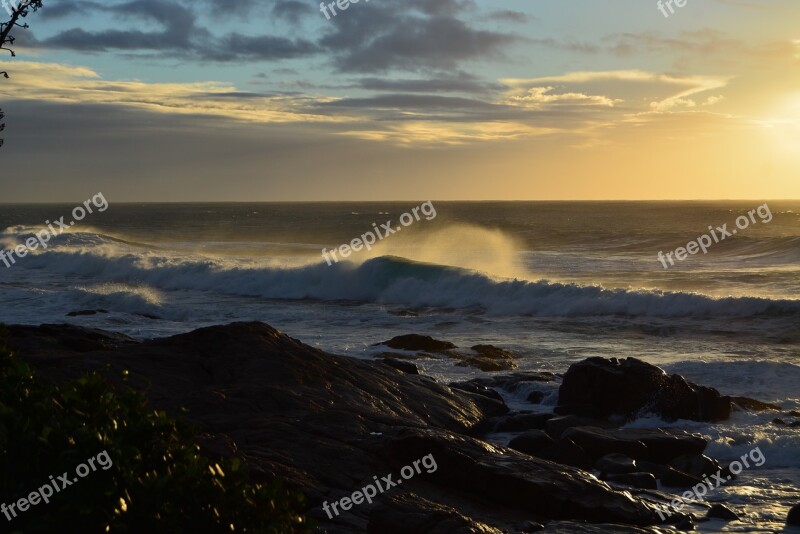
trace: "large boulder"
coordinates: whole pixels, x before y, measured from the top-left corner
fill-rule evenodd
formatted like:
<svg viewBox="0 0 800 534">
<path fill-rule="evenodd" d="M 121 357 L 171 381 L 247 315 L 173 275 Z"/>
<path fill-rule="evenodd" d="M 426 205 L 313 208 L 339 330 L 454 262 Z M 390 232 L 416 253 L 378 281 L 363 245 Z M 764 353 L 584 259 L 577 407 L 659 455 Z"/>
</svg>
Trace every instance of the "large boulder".
<svg viewBox="0 0 800 534">
<path fill-rule="evenodd" d="M 552 448 L 555 442 L 548 434 L 541 430 L 530 430 L 513 438 L 509 443 L 509 447 L 520 452 L 534 456 L 544 457 L 541 454 L 547 454 Z"/>
<path fill-rule="evenodd" d="M 701 454 L 705 449 L 707 441 L 701 437 L 682 431 L 671 431 L 659 429 L 606 429 L 595 427 L 572 427 L 567 429 L 561 434 L 561 438 L 569 438 L 582 447 L 594 461 L 607 454 L 620 453 L 638 460 L 649 460 L 660 463 L 666 463 L 678 456 L 689 454 Z"/>
<path fill-rule="evenodd" d="M 610 424 L 606 420 L 584 417 L 573 415 L 554 417 L 548 420 L 545 427 L 546 432 L 551 435 L 554 439 L 559 439 L 566 430 L 570 428 L 588 426 L 603 428 L 617 428 L 617 425 Z"/>
<path fill-rule="evenodd" d="M 499 375 L 485 376 L 472 379 L 466 383 L 479 384 L 483 386 L 498 389 L 502 389 L 512 393 L 517 391 L 522 388 L 526 388 L 535 383 L 552 383 L 556 381 L 558 377 L 554 374 L 549 372 L 524 371 L 517 372 Z"/>
<path fill-rule="evenodd" d="M 755 411 L 757 412 L 770 410 L 775 411 L 779 411 L 783 408 L 777 405 L 760 401 L 746 397 L 736 396 L 732 396 L 731 401 L 735 408 L 746 411 Z"/>
<path fill-rule="evenodd" d="M 546 413 L 517 413 L 501 417 L 494 428 L 495 432 L 521 432 L 529 430 L 544 430 L 548 421 L 553 418 L 552 414 Z"/>
<path fill-rule="evenodd" d="M 433 430 L 409 429 L 401 432 L 386 448 L 396 470 L 428 454 L 436 458 L 438 469 L 427 477 L 432 483 L 455 492 L 470 492 L 498 505 L 518 508 L 536 516 L 554 519 L 574 519 L 597 523 L 620 523 L 630 525 L 650 525 L 659 522 L 653 507 L 625 492 L 616 491 L 586 472 L 545 460 L 528 456 L 509 449 L 502 449 L 476 439 Z"/>
<path fill-rule="evenodd" d="M 518 356 L 506 350 L 490 345 L 476 345 L 469 349 L 473 352 L 468 352 L 461 350 L 451 350 L 446 353 L 450 357 L 461 361 L 456 365 L 463 366 L 469 366 L 477 368 L 485 372 L 499 371 L 516 369 L 517 365 L 513 362 Z"/>
<path fill-rule="evenodd" d="M 721 466 L 718 461 L 702 454 L 684 454 L 673 459 L 667 464 L 671 467 L 675 469 L 699 478 L 709 476 L 721 470 Z"/>
<path fill-rule="evenodd" d="M 731 411 L 731 399 L 712 388 L 696 385 L 687 381 L 681 375 L 670 375 L 660 368 L 634 358 L 621 359 L 593 357 L 570 366 L 559 389 L 559 413 L 569 413 L 593 417 L 603 417 L 620 416 L 630 420 L 644 413 L 653 413 L 669 421 L 684 419 L 699 421 L 720 421 L 728 419 Z"/>
<path fill-rule="evenodd" d="M 659 518 L 648 503 L 625 492 L 617 491 L 585 472 L 487 443 L 467 435 L 509 410 L 501 401 L 481 394 L 450 388 L 426 376 L 402 373 L 384 363 L 333 355 L 303 344 L 262 323 L 237 323 L 207 328 L 168 338 L 142 341 L 66 325 L 38 327 L 24 326 L 10 327 L 10 345 L 48 380 L 59 381 L 77 376 L 89 369 L 98 369 L 119 384 L 145 389 L 154 406 L 177 415 L 186 406 L 189 418 L 203 433 L 201 442 L 204 454 L 242 457 L 255 481 L 282 479 L 289 486 L 302 490 L 309 498 L 308 514 L 325 532 L 510 532 L 526 521 L 546 523 L 552 519 L 643 525 L 657 524 Z M 381 494 L 371 503 L 363 503 L 331 519 L 322 509 L 323 502 L 333 503 L 372 483 L 376 477 L 399 471 L 431 454 L 439 465 L 435 472 L 424 472 Z M 123 370 L 130 371 L 127 383 L 121 380 Z M 572 442 L 573 453 L 582 451 Z"/>
<path fill-rule="evenodd" d="M 456 348 L 456 345 L 450 342 L 437 340 L 429 336 L 425 336 L 416 334 L 408 334 L 395 337 L 389 340 L 375 344 L 374 346 L 384 345 L 393 349 L 413 351 L 436 352 L 441 352 Z"/>
<path fill-rule="evenodd" d="M 595 462 L 594 467 L 602 473 L 615 474 L 624 474 L 633 473 L 638 470 L 635 462 L 636 461 L 625 455 L 620 453 L 614 453 L 603 456 Z"/>
<path fill-rule="evenodd" d="M 800 527 L 800 504 L 795 504 L 790 510 L 787 516 L 787 525 L 792 526 L 796 526 Z"/>
<path fill-rule="evenodd" d="M 735 521 L 740 519 L 738 514 L 730 508 L 724 504 L 720 503 L 716 503 L 711 506 L 706 515 L 707 518 L 714 519 L 712 518 L 722 519 L 728 521 Z"/>
</svg>

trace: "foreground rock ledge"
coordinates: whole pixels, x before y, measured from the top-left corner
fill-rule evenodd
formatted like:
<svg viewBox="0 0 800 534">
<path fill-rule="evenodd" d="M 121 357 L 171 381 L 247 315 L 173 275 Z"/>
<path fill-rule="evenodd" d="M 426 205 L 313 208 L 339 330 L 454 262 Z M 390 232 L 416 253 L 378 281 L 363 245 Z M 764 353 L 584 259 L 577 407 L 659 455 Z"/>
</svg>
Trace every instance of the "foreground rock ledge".
<svg viewBox="0 0 800 534">
<path fill-rule="evenodd" d="M 183 405 L 204 433 L 207 454 L 240 456 L 249 464 L 256 478 L 279 477 L 308 494 L 312 506 L 309 512 L 327 532 L 485 532 L 518 531 L 555 520 L 647 526 L 659 521 L 650 505 L 626 492 L 615 490 L 584 471 L 529 456 L 470 437 L 475 429 L 508 410 L 501 400 L 441 385 L 427 377 L 407 374 L 383 364 L 332 355 L 303 344 L 262 323 L 237 323 L 140 343 L 126 336 L 65 325 L 11 326 L 10 346 L 35 366 L 44 377 L 59 381 L 108 364 L 112 380 L 128 369 L 135 387 L 147 387 L 153 404 L 176 413 Z M 335 501 L 371 482 L 374 476 L 384 476 L 427 454 L 434 454 L 439 470 L 417 476 L 384 494 L 371 505 L 361 504 L 331 521 L 320 509 L 321 501 Z M 641 531 L 613 526 L 618 531 Z"/>
</svg>

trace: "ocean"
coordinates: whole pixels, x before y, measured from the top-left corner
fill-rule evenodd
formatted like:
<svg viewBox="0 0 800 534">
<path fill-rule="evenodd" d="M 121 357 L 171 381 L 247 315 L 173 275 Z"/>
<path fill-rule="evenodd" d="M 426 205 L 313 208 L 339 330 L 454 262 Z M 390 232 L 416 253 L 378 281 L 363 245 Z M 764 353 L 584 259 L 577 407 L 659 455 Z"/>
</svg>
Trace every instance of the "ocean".
<svg viewBox="0 0 800 534">
<path fill-rule="evenodd" d="M 146 339 L 234 321 L 261 320 L 312 346 L 358 358 L 372 358 L 381 350 L 371 345 L 404 333 L 426 334 L 464 346 L 490 343 L 519 353 L 519 369 L 564 372 L 570 364 L 590 356 L 637 357 L 727 394 L 748 396 L 781 405 L 785 410 L 800 410 L 800 201 L 656 202 L 432 202 L 436 214 L 401 226 L 399 217 L 423 202 L 172 204 L 116 204 L 110 197 L 108 210 L 95 212 L 8 267 L 0 262 L 0 322 L 21 324 L 68 323 L 115 331 Z M 800 498 L 800 429 L 771 424 L 775 413 L 736 413 L 724 425 L 639 419 L 630 426 L 680 427 L 704 434 L 711 442 L 709 454 L 730 461 L 758 446 L 766 458 L 764 465 L 744 471 L 736 485 L 716 490 L 710 500 L 728 495 L 727 502 L 746 505 L 750 514 L 739 523 L 700 522 L 700 531 L 772 532 L 781 530 L 789 507 Z M 0 205 L 0 249 L 11 250 L 63 215 L 69 222 L 74 205 L 16 205 Z M 324 261 L 321 251 L 335 249 L 388 222 L 399 231 L 337 263 Z M 447 382 L 485 374 L 446 359 L 418 360 L 427 374 Z M 705 234 L 711 245 L 670 265 L 659 259 Z M 530 391 L 505 394 L 510 406 L 532 409 L 524 400 Z M 540 410 L 553 410 L 556 388 L 538 383 L 547 396 Z M 93 315 L 66 316 L 72 312 L 96 311 Z M 724 224 L 730 235 L 720 240 Z"/>
</svg>

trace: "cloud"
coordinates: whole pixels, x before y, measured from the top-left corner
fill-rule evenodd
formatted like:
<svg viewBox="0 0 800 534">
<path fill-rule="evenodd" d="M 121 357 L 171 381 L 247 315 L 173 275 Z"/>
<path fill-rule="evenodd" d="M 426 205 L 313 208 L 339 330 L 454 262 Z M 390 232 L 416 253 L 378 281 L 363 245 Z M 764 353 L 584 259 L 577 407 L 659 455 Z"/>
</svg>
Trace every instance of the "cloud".
<svg viewBox="0 0 800 534">
<path fill-rule="evenodd" d="M 237 32 L 231 32 L 216 36 L 199 24 L 194 10 L 179 3 L 161 0 L 134 0 L 129 2 L 103 5 L 95 8 L 131 23 L 139 23 L 140 27 L 160 26 L 160 29 L 106 29 L 90 31 L 82 28 L 72 28 L 40 40 L 30 39 L 25 44 L 32 47 L 95 52 L 122 51 L 137 54 L 149 53 L 193 60 L 212 61 L 251 61 L 278 60 L 316 55 L 320 50 L 314 43 L 306 39 L 298 38 L 294 39 L 278 35 L 248 35 Z M 275 5 L 282 15 L 291 17 L 290 13 L 296 13 L 297 6 L 290 2 Z M 246 6 L 234 8 L 237 12 L 246 9 Z"/>
<path fill-rule="evenodd" d="M 482 59 L 502 57 L 506 47 L 522 41 L 521 37 L 514 34 L 476 28 L 459 18 L 459 14 L 475 9 L 471 2 L 460 2 L 453 0 L 412 0 L 404 3 L 360 4 L 354 5 L 344 14 L 336 18 L 331 30 L 318 43 L 332 54 L 335 65 L 340 72 L 352 72 L 373 73 L 400 70 L 417 72 L 427 70 L 455 69 L 464 62 Z"/>
<path fill-rule="evenodd" d="M 273 16 L 286 20 L 294 24 L 298 24 L 303 16 L 314 11 L 307 3 L 304 3 L 297 0 L 283 0 L 276 2 L 272 10 Z"/>
<path fill-rule="evenodd" d="M 314 99 L 303 96 L 269 95 L 240 92 L 233 85 L 216 82 L 174 83 L 148 83 L 137 81 L 105 81 L 94 71 L 85 67 L 29 62 L 16 62 L 14 66 L 14 75 L 9 81 L 8 88 L 17 98 L 50 102 L 65 102 L 79 104 L 100 104 L 145 110 L 149 112 L 176 115 L 199 115 L 259 123 L 288 123 L 331 122 L 353 120 L 343 116 L 314 114 L 312 104 L 324 102 L 325 98 Z"/>
<path fill-rule="evenodd" d="M 553 97 L 558 101 L 558 95 L 551 95 L 552 85 L 568 86 L 579 91 L 576 98 L 584 100 L 588 103 L 604 105 L 614 105 L 624 102 L 628 104 L 627 111 L 635 111 L 644 104 L 651 110 L 663 112 L 676 107 L 697 105 L 689 97 L 705 92 L 726 87 L 732 78 L 727 76 L 678 75 L 635 70 L 620 70 L 618 71 L 580 71 L 568 73 L 563 75 L 528 79 L 505 79 L 500 81 L 515 89 L 509 93 L 509 98 L 520 97 L 520 92 L 530 94 L 531 88 L 536 89 L 532 99 L 541 101 Z M 590 94 L 600 95 L 612 93 L 618 98 L 600 96 L 589 97 Z M 541 92 L 542 86 L 549 87 L 549 91 Z"/>
<path fill-rule="evenodd" d="M 133 0 L 125 2 L 91 3 L 91 10 L 79 3 L 66 0 L 53 17 L 60 18 L 80 14 L 86 19 L 80 27 L 66 28 L 62 25 L 56 33 L 40 39 L 29 39 L 28 45 L 32 47 L 89 52 L 119 52 L 152 59 L 165 56 L 191 61 L 246 62 L 271 61 L 322 56 L 339 72 L 375 73 L 391 71 L 451 70 L 468 61 L 503 57 L 506 48 L 524 39 L 512 33 L 476 27 L 481 17 L 464 18 L 478 9 L 471 0 L 411 0 L 400 3 L 379 2 L 353 4 L 327 24 L 315 8 L 299 0 L 269 0 L 259 1 L 202 0 L 199 4 L 178 0 Z M 226 23 L 229 18 L 249 16 L 255 10 L 263 10 L 277 20 L 290 22 L 271 33 L 260 32 L 254 27 L 246 31 Z M 294 28 L 313 13 L 323 28 L 320 37 L 296 33 Z M 500 11 L 495 16 L 519 21 L 523 13 Z M 105 14 L 124 21 L 124 27 L 119 27 Z"/>
<path fill-rule="evenodd" d="M 293 124 L 326 129 L 327 134 L 407 145 L 447 145 L 563 135 L 583 143 L 602 134 L 603 129 L 637 121 L 655 121 L 661 115 L 703 108 L 717 104 L 725 97 L 717 92 L 726 86 L 727 78 L 673 75 L 634 70 L 624 71 L 573 72 L 555 76 L 525 79 L 503 79 L 484 92 L 476 91 L 467 96 L 428 91 L 421 80 L 399 80 L 393 83 L 397 91 L 380 91 L 374 95 L 348 97 L 320 94 L 319 87 L 311 87 L 315 94 L 304 93 L 302 84 L 294 82 L 294 91 L 278 92 L 243 91 L 232 84 L 211 81 L 187 83 L 147 83 L 135 80 L 115 81 L 104 80 L 92 69 L 60 64 L 21 62 L 14 64 L 15 74 L 8 87 L 19 99 L 87 105 L 103 105 L 165 115 L 206 117 L 210 119 L 256 124 Z M 441 83 L 453 83 L 452 89 L 461 89 L 459 82 L 480 83 L 465 73 Z M 381 84 L 376 79 L 363 79 L 357 85 L 391 89 L 392 83 Z"/>
<path fill-rule="evenodd" d="M 546 87 L 535 87 L 528 89 L 527 93 L 523 95 L 510 95 L 508 99 L 508 104 L 539 108 L 546 105 L 565 103 L 583 105 L 605 106 L 612 107 L 617 103 L 622 102 L 622 100 L 617 100 L 601 95 L 588 95 L 581 93 L 575 93 L 571 92 L 563 93 L 552 93 L 557 88 L 550 86 Z"/>
<path fill-rule="evenodd" d="M 498 10 L 490 13 L 487 18 L 498 21 L 518 23 L 524 23 L 529 21 L 531 17 L 527 14 L 522 12 L 510 10 Z"/>
<path fill-rule="evenodd" d="M 454 74 L 431 75 L 423 79 L 405 79 L 369 77 L 358 80 L 355 85 L 360 88 L 373 91 L 403 92 L 416 93 L 441 93 L 445 92 L 466 93 L 475 93 L 484 94 L 501 89 L 500 84 L 486 83 L 475 76 L 464 72 L 459 72 Z"/>
</svg>

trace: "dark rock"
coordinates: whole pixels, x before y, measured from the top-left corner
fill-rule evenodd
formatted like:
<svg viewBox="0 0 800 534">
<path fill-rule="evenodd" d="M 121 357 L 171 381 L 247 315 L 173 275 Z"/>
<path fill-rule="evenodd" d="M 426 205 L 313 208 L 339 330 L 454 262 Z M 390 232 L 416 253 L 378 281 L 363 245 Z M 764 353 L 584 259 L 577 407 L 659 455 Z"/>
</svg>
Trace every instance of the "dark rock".
<svg viewBox="0 0 800 534">
<path fill-rule="evenodd" d="M 594 357 L 572 365 L 565 375 L 559 390 L 559 403 L 562 413 L 572 413 L 585 416 L 606 418 L 616 414 L 632 420 L 645 411 L 656 414 L 667 420 L 687 419 L 699 421 L 721 421 L 729 418 L 731 407 L 730 397 L 722 397 L 716 389 L 691 384 L 679 375 L 669 375 L 659 368 L 634 358 L 628 358 L 623 360 Z"/>
<path fill-rule="evenodd" d="M 550 383 L 556 381 L 558 377 L 555 374 L 547 372 L 535 372 L 526 371 L 473 379 L 472 381 L 488 387 L 502 389 L 513 393 L 532 382 L 539 383 Z"/>
<path fill-rule="evenodd" d="M 421 534 L 425 533 L 448 534 L 455 532 L 482 534 L 502 534 L 502 531 L 484 523 L 475 521 L 464 515 L 452 507 L 422 499 L 411 495 L 404 494 L 391 496 L 386 504 L 380 501 L 370 515 L 366 528 L 357 529 L 372 534 Z M 344 530 L 335 532 L 351 532 L 352 530 Z"/>
<path fill-rule="evenodd" d="M 675 528 L 680 531 L 692 531 L 696 530 L 694 521 L 693 516 L 687 514 L 682 517 L 681 521 L 675 523 Z"/>
<path fill-rule="evenodd" d="M 775 410 L 780 411 L 781 407 L 774 404 L 768 403 L 745 397 L 731 396 L 731 402 L 737 407 L 743 410 L 750 411 L 758 411 Z"/>
<path fill-rule="evenodd" d="M 700 478 L 719 472 L 721 467 L 717 461 L 702 454 L 693 454 L 691 455 L 681 455 L 669 461 L 668 465 L 673 468 L 684 473 Z"/>
<path fill-rule="evenodd" d="M 383 358 L 381 361 L 382 363 L 398 370 L 404 373 L 418 375 L 420 374 L 417 366 L 413 363 L 405 361 L 398 360 L 393 358 Z"/>
<path fill-rule="evenodd" d="M 699 435 L 680 430 L 646 429 L 626 429 L 612 432 L 612 435 L 638 440 L 645 444 L 648 450 L 650 460 L 662 463 L 666 463 L 677 456 L 687 454 L 701 454 L 707 446 L 707 441 Z"/>
<path fill-rule="evenodd" d="M 631 458 L 623 454 L 617 453 L 612 453 L 604 456 L 597 460 L 594 465 L 594 468 L 604 473 L 615 474 L 623 474 L 637 472 L 637 467 L 635 461 Z"/>
<path fill-rule="evenodd" d="M 679 455 L 686 454 L 701 454 L 706 446 L 706 441 L 701 437 L 682 431 L 677 431 L 658 429 L 606 429 L 590 426 L 574 426 L 566 429 L 561 433 L 561 437 L 570 437 L 586 451 L 595 461 L 606 454 L 615 453 L 625 454 L 637 460 L 647 459 L 655 462 L 664 463 Z M 549 420 L 546 429 L 552 437 L 551 424 L 555 420 L 554 426 L 560 423 L 554 419 Z"/>
<path fill-rule="evenodd" d="M 512 360 L 517 358 L 516 355 L 506 350 L 490 345 L 475 345 L 470 348 L 484 358 L 497 359 L 505 359 Z"/>
<path fill-rule="evenodd" d="M 127 337 L 75 326 L 9 326 L 9 343 L 14 351 L 34 365 L 42 378 L 56 382 L 75 377 L 89 369 L 103 370 L 108 366 L 108 379 L 123 387 L 120 378 L 123 370 L 130 371 L 128 385 L 144 389 L 154 406 L 181 417 L 181 407 L 189 408 L 187 417 L 203 434 L 203 449 L 219 456 L 235 451 L 246 461 L 255 482 L 279 478 L 308 496 L 313 513 L 328 496 L 344 497 L 377 475 L 394 471 L 384 458 L 381 445 L 389 435 L 405 427 L 425 427 L 456 434 L 465 433 L 508 409 L 496 400 L 452 389 L 422 376 L 402 374 L 380 362 L 331 355 L 299 342 L 262 323 L 238 323 L 208 328 L 167 338 L 140 342 Z M 337 519 L 340 531 L 363 531 L 370 513 L 370 507 L 355 508 Z M 406 482 L 404 486 L 434 502 L 448 502 L 450 492 Z M 480 514 L 480 504 L 471 497 L 459 497 L 451 505 L 463 514 Z M 474 522 L 486 519 L 502 524 L 503 518 L 486 513 Z M 329 521 L 323 511 L 316 519 L 324 527 Z"/>
<path fill-rule="evenodd" d="M 524 414 L 515 414 L 506 416 L 499 420 L 495 427 L 495 432 L 521 432 L 529 430 L 543 430 L 549 420 L 553 418 L 553 415 L 548 413 L 526 413 Z"/>
<path fill-rule="evenodd" d="M 525 522 L 517 526 L 517 530 L 522 533 L 525 534 L 543 531 L 545 527 L 541 523 L 537 523 L 532 521 L 525 521 Z"/>
<path fill-rule="evenodd" d="M 567 438 L 558 440 L 553 453 L 553 460 L 562 464 L 586 470 L 590 470 L 593 464 L 592 460 L 580 446 L 576 444 L 573 440 Z"/>
<path fill-rule="evenodd" d="M 471 349 L 474 353 L 465 353 L 458 351 L 449 351 L 446 355 L 461 361 L 456 365 L 476 367 L 485 372 L 512 370 L 518 366 L 512 361 L 517 357 L 515 355 L 503 349 L 498 348 L 491 345 L 475 345 Z"/>
<path fill-rule="evenodd" d="M 772 421 L 773 424 L 781 426 L 787 426 L 792 428 L 799 427 L 800 427 L 800 420 L 793 421 L 788 423 L 784 420 L 779 418 L 777 418 Z"/>
<path fill-rule="evenodd" d="M 735 512 L 725 505 L 720 503 L 718 503 L 711 506 L 707 513 L 706 518 L 715 518 L 722 519 L 730 521 L 739 520 L 740 518 Z"/>
<path fill-rule="evenodd" d="M 500 454 L 496 447 L 475 439 L 433 430 L 406 429 L 388 444 L 388 451 L 396 469 L 431 453 L 436 459 L 439 469 L 429 477 L 431 482 L 454 491 L 477 493 L 483 499 L 505 506 L 512 506 L 533 514 L 554 519 L 568 519 L 636 525 L 654 524 L 658 519 L 650 506 L 622 492 L 614 491 L 588 473 L 507 449 Z"/>
<path fill-rule="evenodd" d="M 795 504 L 790 510 L 787 516 L 787 525 L 792 526 L 800 526 L 800 504 Z"/>
<path fill-rule="evenodd" d="M 469 381 L 465 382 L 458 382 L 449 384 L 450 387 L 475 394 L 484 396 L 496 400 L 505 404 L 502 396 L 497 391 L 478 382 L 474 381 Z"/>
<path fill-rule="evenodd" d="M 425 358 L 435 358 L 439 357 L 430 354 L 424 353 L 410 353 L 388 352 L 381 352 L 376 355 L 376 358 L 387 358 L 409 360 L 415 360 Z"/>
<path fill-rule="evenodd" d="M 666 468 L 659 478 L 659 479 L 664 486 L 676 488 L 688 488 L 696 485 L 702 483 L 700 478 L 677 470 L 666 465 Z"/>
<path fill-rule="evenodd" d="M 559 439 L 565 430 L 570 428 L 587 426 L 612 428 L 616 426 L 611 424 L 604 420 L 571 415 L 567 416 L 555 417 L 547 421 L 545 429 L 554 439 Z"/>
<path fill-rule="evenodd" d="M 529 402 L 533 404 L 540 404 L 544 398 L 545 395 L 544 392 L 538 391 L 532 391 L 528 396 L 526 400 Z"/>
<path fill-rule="evenodd" d="M 90 316 L 98 314 L 105 314 L 110 313 L 106 310 L 99 309 L 95 310 L 87 310 L 73 311 L 66 314 L 67 317 Z"/>
<path fill-rule="evenodd" d="M 542 454 L 552 454 L 552 449 L 556 442 L 547 434 L 540 430 L 531 430 L 515 437 L 510 441 L 508 447 L 531 456 L 544 457 Z"/>
<path fill-rule="evenodd" d="M 435 340 L 433 337 L 414 334 L 407 335 L 397 336 L 390 340 L 375 344 L 374 346 L 384 345 L 394 349 L 414 351 L 441 352 L 457 347 L 451 342 Z"/>
<path fill-rule="evenodd" d="M 553 521 L 545 524 L 545 529 L 541 532 L 544 534 L 640 534 L 653 534 L 653 530 L 617 524 L 595 524 L 581 523 L 570 521 Z"/>
<path fill-rule="evenodd" d="M 138 341 L 126 335 L 95 329 L 64 324 L 58 325 L 25 326 L 21 325 L 9 327 L 11 335 L 9 342 L 15 351 L 28 357 L 36 364 L 52 365 L 70 357 L 69 353 L 85 353 L 95 351 L 111 350 L 130 345 L 138 345 Z"/>
<path fill-rule="evenodd" d="M 663 524 L 674 525 L 677 530 L 694 530 L 694 519 L 693 515 L 676 511 L 674 511 L 663 520 Z"/>
<path fill-rule="evenodd" d="M 667 466 L 653 462 L 644 460 L 637 460 L 636 463 L 639 470 L 653 475 L 657 479 L 661 479 L 666 472 L 669 468 Z"/>
<path fill-rule="evenodd" d="M 121 387 L 121 370 L 129 370 L 128 386 L 144 389 L 155 407 L 177 415 L 186 406 L 189 420 L 203 433 L 203 449 L 219 456 L 235 452 L 247 463 L 253 481 L 284 480 L 287 486 L 303 491 L 310 501 L 309 515 L 326 532 L 508 532 L 525 520 L 543 522 L 550 519 L 636 525 L 654 525 L 659 519 L 649 504 L 627 492 L 617 491 L 585 472 L 466 436 L 508 409 L 498 400 L 441 385 L 428 377 L 399 373 L 383 363 L 332 355 L 303 344 L 262 323 L 234 323 L 161 339 L 140 342 L 123 336 L 68 326 L 10 327 L 9 344 L 47 380 L 57 381 L 78 376 L 87 369 L 98 369 Z M 394 473 L 428 455 L 434 456 L 438 469 L 421 473 L 381 495 L 373 505 L 360 505 L 330 521 L 322 510 L 321 503 L 338 499 L 371 482 L 376 475 Z M 560 447 L 581 448 L 570 440 L 562 440 Z"/>
<path fill-rule="evenodd" d="M 134 313 L 134 315 L 135 315 L 153 320 L 161 320 L 162 318 L 156 315 L 145 313 Z"/>
<path fill-rule="evenodd" d="M 624 454 L 634 459 L 648 459 L 648 449 L 641 441 L 629 439 L 621 439 L 610 431 L 594 427 L 575 427 L 565 430 L 560 437 L 570 439 L 580 446 L 594 462 L 606 455 L 614 453 Z"/>
<path fill-rule="evenodd" d="M 469 356 L 453 352 L 451 352 L 447 355 L 460 360 L 457 366 L 468 367 L 474 367 L 486 372 L 491 372 L 517 369 L 517 365 L 512 360 L 496 360 L 489 358 Z"/>
<path fill-rule="evenodd" d="M 793 410 L 789 412 L 788 411 L 787 415 L 796 417 L 800 417 L 800 411 L 794 410 Z"/>
<path fill-rule="evenodd" d="M 624 484 L 639 489 L 657 489 L 658 486 L 656 477 L 652 473 L 634 472 L 633 473 L 619 474 L 608 474 L 604 480 L 620 484 Z"/>
</svg>

